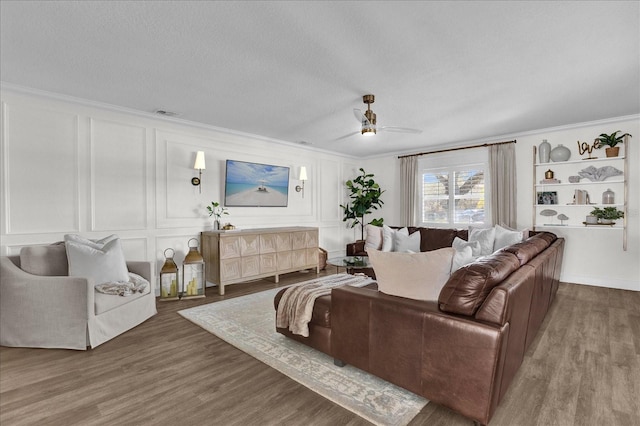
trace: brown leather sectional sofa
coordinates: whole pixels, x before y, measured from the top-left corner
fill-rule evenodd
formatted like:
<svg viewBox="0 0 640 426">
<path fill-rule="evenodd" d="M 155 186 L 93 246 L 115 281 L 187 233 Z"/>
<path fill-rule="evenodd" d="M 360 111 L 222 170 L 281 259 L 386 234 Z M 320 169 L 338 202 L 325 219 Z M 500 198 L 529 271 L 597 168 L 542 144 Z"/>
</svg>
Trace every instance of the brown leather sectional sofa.
<svg viewBox="0 0 640 426">
<path fill-rule="evenodd" d="M 335 358 L 337 364 L 350 364 L 458 412 L 481 424 L 488 424 L 514 377 L 528 348 L 536 335 L 557 292 L 565 240 L 550 233 L 543 232 L 477 260 L 453 273 L 441 292 L 438 301 L 420 301 L 385 294 L 378 291 L 375 284 L 361 288 L 343 287 L 333 289 L 331 295 L 320 297 L 315 304 L 308 338 L 291 334 L 287 329 L 276 329 L 281 333 L 326 353 Z M 422 233 L 423 251 L 446 247 L 445 243 L 457 236 L 467 238 L 457 230 L 437 230 L 432 236 L 429 228 L 413 229 Z M 281 291 L 274 301 L 277 308 Z"/>
</svg>

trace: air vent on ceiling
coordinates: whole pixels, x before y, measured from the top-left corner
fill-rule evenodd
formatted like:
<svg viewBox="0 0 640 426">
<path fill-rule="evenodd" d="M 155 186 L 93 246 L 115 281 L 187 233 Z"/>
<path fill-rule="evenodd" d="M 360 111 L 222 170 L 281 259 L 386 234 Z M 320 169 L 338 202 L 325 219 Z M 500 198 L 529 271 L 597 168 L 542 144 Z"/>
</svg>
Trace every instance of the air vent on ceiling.
<svg viewBox="0 0 640 426">
<path fill-rule="evenodd" d="M 155 114 L 170 117 L 176 117 L 181 115 L 180 113 L 164 110 L 159 109 L 154 111 Z"/>
</svg>

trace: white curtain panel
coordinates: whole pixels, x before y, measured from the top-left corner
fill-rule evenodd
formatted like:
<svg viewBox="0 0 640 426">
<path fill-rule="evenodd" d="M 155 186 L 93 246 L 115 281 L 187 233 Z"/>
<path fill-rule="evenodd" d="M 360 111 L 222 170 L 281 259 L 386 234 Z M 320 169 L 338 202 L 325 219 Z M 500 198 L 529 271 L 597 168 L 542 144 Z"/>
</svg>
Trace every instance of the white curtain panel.
<svg viewBox="0 0 640 426">
<path fill-rule="evenodd" d="M 491 196 L 491 207 L 492 221 L 494 225 L 496 224 L 516 229 L 517 225 L 516 200 L 517 194 L 515 150 L 515 143 L 502 143 L 490 145 L 489 150 L 489 157 Z"/>
<path fill-rule="evenodd" d="M 400 198 L 401 212 L 401 216 L 402 226 L 415 226 L 416 194 L 416 180 L 417 156 L 400 157 L 401 163 L 400 170 L 401 200 Z"/>
</svg>

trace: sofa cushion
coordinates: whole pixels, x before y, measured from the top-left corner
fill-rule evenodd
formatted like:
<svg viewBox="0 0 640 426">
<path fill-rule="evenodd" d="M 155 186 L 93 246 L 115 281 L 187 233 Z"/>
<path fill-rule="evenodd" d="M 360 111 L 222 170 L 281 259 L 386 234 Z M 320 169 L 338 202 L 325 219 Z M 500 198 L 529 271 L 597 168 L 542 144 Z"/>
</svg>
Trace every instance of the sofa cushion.
<svg viewBox="0 0 640 426">
<path fill-rule="evenodd" d="M 69 266 L 69 276 L 77 276 L 92 279 L 94 284 L 101 284 L 107 282 L 116 282 L 121 281 L 128 282 L 129 278 L 128 270 L 119 239 L 115 234 L 96 241 L 86 239 L 76 235 L 65 235 L 65 243 Z"/>
<path fill-rule="evenodd" d="M 407 228 L 394 229 L 386 225 L 383 225 L 383 241 L 381 251 L 387 252 L 391 252 L 396 251 L 395 242 L 398 237 L 396 236 L 399 234 L 403 236 L 409 236 L 409 232 Z"/>
<path fill-rule="evenodd" d="M 557 238 L 558 237 L 554 234 L 549 232 L 538 232 L 538 233 L 531 235 L 531 237 L 540 238 L 545 240 L 550 246 Z"/>
<path fill-rule="evenodd" d="M 453 242 L 452 247 L 458 251 L 468 247 L 471 251 L 473 257 L 477 257 L 481 255 L 481 247 L 479 241 L 465 241 L 458 237 L 455 237 Z"/>
<path fill-rule="evenodd" d="M 474 315 L 492 289 L 520 267 L 520 262 L 514 254 L 502 250 L 489 256 L 479 258 L 474 262 L 459 269 L 452 274 L 440 293 L 438 300 L 441 311 L 470 316 Z"/>
<path fill-rule="evenodd" d="M 483 228 L 469 227 L 469 242 L 472 242 L 476 241 L 480 243 L 481 251 L 480 255 L 484 256 L 492 254 L 494 251 L 494 244 L 496 231 L 495 227 L 487 228 Z"/>
<path fill-rule="evenodd" d="M 451 247 L 454 239 L 457 235 L 457 229 L 424 228 L 419 228 L 419 232 L 421 233 L 421 242 L 420 251 L 424 252 L 441 249 L 442 248 Z"/>
<path fill-rule="evenodd" d="M 548 247 L 550 243 L 548 242 L 546 238 L 536 237 L 532 237 L 522 242 L 505 247 L 502 251 L 514 254 L 518 259 L 521 265 L 524 265 Z"/>
<path fill-rule="evenodd" d="M 370 248 L 381 250 L 383 242 L 383 228 L 369 224 L 368 223 L 365 227 L 366 234 L 364 246 L 365 251 Z"/>
<path fill-rule="evenodd" d="M 146 295 L 151 291 L 151 286 L 147 285 L 142 292 L 137 292 L 125 297 L 117 295 L 107 294 L 94 290 L 94 303 L 95 315 L 99 315 L 129 303 Z"/>
<path fill-rule="evenodd" d="M 391 295 L 420 300 L 437 300 L 441 289 L 451 274 L 452 261 L 455 250 L 449 247 L 433 251 L 416 253 L 383 252 L 374 250 L 369 250 L 369 257 L 375 272 L 379 291 Z"/>
<path fill-rule="evenodd" d="M 420 248 L 421 236 L 419 232 L 415 232 L 408 235 L 404 235 L 404 233 L 398 232 L 393 233 L 393 251 L 398 252 L 411 252 L 415 253 L 420 252 Z"/>
<path fill-rule="evenodd" d="M 455 253 L 453 257 L 451 271 L 452 273 L 464 266 L 474 261 L 476 257 L 473 255 L 472 248 L 468 246 L 463 247 L 459 248 L 454 247 Z"/>
<path fill-rule="evenodd" d="M 27 246 L 22 248 L 20 252 L 20 266 L 22 270 L 33 275 L 48 276 L 68 276 L 68 261 L 64 242 L 59 242 L 54 244 L 43 246 Z"/>
<path fill-rule="evenodd" d="M 498 225 L 495 225 L 495 237 L 493 250 L 494 252 L 505 247 L 518 243 L 524 240 L 526 235 L 528 237 L 528 231 L 519 231 Z"/>
</svg>

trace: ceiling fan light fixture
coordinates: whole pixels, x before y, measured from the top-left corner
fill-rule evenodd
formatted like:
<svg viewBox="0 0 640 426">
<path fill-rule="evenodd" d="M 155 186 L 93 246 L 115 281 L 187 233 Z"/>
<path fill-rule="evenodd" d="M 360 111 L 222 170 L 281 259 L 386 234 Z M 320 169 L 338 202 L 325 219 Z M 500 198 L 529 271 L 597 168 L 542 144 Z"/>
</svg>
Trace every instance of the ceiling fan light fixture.
<svg viewBox="0 0 640 426">
<path fill-rule="evenodd" d="M 369 136 L 374 136 L 376 133 L 376 128 L 374 127 L 368 127 L 368 126 L 362 128 L 361 133 L 364 136 L 371 137 Z"/>
<path fill-rule="evenodd" d="M 373 95 L 367 95 L 363 98 L 368 102 L 368 109 L 364 113 L 364 117 L 362 121 L 361 133 L 362 135 L 371 136 L 375 135 L 377 133 L 376 122 L 376 114 L 370 109 L 370 105 L 373 101 Z M 368 100 L 367 97 L 371 97 Z"/>
</svg>

